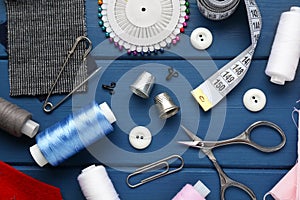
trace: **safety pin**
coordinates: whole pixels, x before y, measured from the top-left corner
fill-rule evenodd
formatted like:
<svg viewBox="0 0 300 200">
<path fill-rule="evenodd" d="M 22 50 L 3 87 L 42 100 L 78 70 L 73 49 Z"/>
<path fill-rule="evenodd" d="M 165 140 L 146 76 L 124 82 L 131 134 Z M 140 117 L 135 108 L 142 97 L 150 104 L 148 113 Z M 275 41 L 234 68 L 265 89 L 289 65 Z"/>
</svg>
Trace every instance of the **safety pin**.
<svg viewBox="0 0 300 200">
<path fill-rule="evenodd" d="M 53 104 L 49 101 L 49 97 L 50 97 L 63 71 L 71 56 L 74 52 L 76 48 L 81 41 L 86 40 L 88 43 L 88 47 L 85 51 L 84 55 L 83 56 L 82 62 L 85 66 L 86 60 L 86 59 L 92 48 L 92 43 L 89 38 L 88 38 L 84 36 L 78 36 L 80 37 L 76 38 L 74 45 L 68 53 L 67 57 L 59 73 L 51 87 L 51 88 L 48 93 L 47 97 L 43 105 L 43 110 L 48 113 L 52 111 L 58 107 L 60 105 L 71 95 L 75 92 L 84 84 L 98 72 L 101 68 L 99 68 L 96 70 L 88 77 L 81 83 L 77 86 L 66 96 L 59 102 L 55 105 L 53 107 Z"/>
<path fill-rule="evenodd" d="M 127 176 L 127 180 L 126 181 L 129 187 L 134 188 L 135 188 L 142 185 L 146 183 L 162 177 L 173 173 L 177 172 L 182 169 L 184 165 L 184 161 L 182 157 L 178 155 L 172 155 L 168 157 L 155 162 L 142 167 L 135 170 L 134 172 Z M 142 173 L 147 172 L 158 167 L 161 166 L 159 169 L 160 169 L 165 166 L 165 170 L 161 172 L 147 178 L 143 179 L 139 182 L 133 185 L 129 181 L 131 177 L 135 176 Z M 175 158 L 180 159 L 181 163 L 181 165 L 177 168 L 173 170 L 170 171 L 170 164 L 167 162 Z"/>
</svg>

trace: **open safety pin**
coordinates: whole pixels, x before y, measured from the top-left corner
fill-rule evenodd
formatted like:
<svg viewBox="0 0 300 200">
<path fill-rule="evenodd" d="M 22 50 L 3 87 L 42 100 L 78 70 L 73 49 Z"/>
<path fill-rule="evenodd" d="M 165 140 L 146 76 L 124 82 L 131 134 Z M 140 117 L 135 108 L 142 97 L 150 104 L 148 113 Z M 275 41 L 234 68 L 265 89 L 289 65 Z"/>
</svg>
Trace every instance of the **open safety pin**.
<svg viewBox="0 0 300 200">
<path fill-rule="evenodd" d="M 58 107 L 60 105 L 70 96 L 75 92 L 84 84 L 96 74 L 101 68 L 99 68 L 96 70 L 82 82 L 77 86 L 67 95 L 60 101 L 55 105 L 52 104 L 49 100 L 50 97 L 66 65 L 71 56 L 74 52 L 76 48 L 81 41 L 86 40 L 88 43 L 88 47 L 85 51 L 84 55 L 83 56 L 82 62 L 85 66 L 86 59 L 92 48 L 92 43 L 89 38 L 88 38 L 84 36 L 79 36 L 76 40 L 73 46 L 70 51 L 69 51 L 66 59 L 56 79 L 52 85 L 50 90 L 49 91 L 46 99 L 43 105 L 43 110 L 48 113 L 52 111 Z"/>
</svg>

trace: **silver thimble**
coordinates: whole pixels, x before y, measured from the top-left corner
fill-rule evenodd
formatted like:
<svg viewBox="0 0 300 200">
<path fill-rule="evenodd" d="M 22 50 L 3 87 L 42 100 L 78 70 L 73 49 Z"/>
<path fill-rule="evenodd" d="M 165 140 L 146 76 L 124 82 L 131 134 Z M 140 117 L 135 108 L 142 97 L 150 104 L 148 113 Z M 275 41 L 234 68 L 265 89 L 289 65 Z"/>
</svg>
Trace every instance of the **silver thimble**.
<svg viewBox="0 0 300 200">
<path fill-rule="evenodd" d="M 146 71 L 143 72 L 143 73 L 139 75 L 139 76 L 136 80 L 130 87 L 131 91 L 138 96 L 142 97 L 143 98 L 149 98 L 149 95 L 153 86 L 155 81 L 155 77 L 150 73 Z"/>
<path fill-rule="evenodd" d="M 171 117 L 176 114 L 180 109 L 180 107 L 176 106 L 169 95 L 165 92 L 163 93 L 161 93 L 154 98 L 155 103 L 160 113 L 160 118 L 162 119 L 166 119 Z"/>
</svg>

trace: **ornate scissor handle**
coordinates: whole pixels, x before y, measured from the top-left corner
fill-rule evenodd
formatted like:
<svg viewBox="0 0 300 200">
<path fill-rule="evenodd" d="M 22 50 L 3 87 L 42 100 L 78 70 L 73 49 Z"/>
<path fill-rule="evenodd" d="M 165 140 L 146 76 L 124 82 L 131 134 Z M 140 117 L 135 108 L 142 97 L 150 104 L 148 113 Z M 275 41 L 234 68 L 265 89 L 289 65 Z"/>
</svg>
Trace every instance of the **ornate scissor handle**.
<svg viewBox="0 0 300 200">
<path fill-rule="evenodd" d="M 221 200 L 225 200 L 225 191 L 230 187 L 235 187 L 240 189 L 247 193 L 252 200 L 256 200 L 256 197 L 254 193 L 251 189 L 244 185 L 231 179 L 227 177 L 226 178 L 226 183 L 221 185 L 221 193 L 220 191 Z"/>
<path fill-rule="evenodd" d="M 277 125 L 271 122 L 267 121 L 257 121 L 249 126 L 244 132 L 243 134 L 245 135 L 247 142 L 247 144 L 263 152 L 272 152 L 280 150 L 285 144 L 286 142 L 286 137 L 284 131 Z M 250 136 L 252 132 L 255 128 L 262 127 L 260 126 L 264 126 L 269 127 L 275 129 L 278 134 L 280 135 L 281 139 L 281 143 L 276 146 L 270 147 L 266 147 L 258 144 L 252 140 L 251 140 Z"/>
</svg>

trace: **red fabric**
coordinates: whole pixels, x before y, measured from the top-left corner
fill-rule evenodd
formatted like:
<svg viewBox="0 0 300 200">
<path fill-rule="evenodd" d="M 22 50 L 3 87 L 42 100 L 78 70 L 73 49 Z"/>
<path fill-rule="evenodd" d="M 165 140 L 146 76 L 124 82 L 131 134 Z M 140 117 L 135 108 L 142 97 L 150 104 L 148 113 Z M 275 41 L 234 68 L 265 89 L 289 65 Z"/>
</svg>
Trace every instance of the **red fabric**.
<svg viewBox="0 0 300 200">
<path fill-rule="evenodd" d="M 3 162 L 0 161 L 0 200 L 61 200 L 63 199 L 60 192 L 59 188 L 46 184 L 26 175 Z"/>
</svg>

